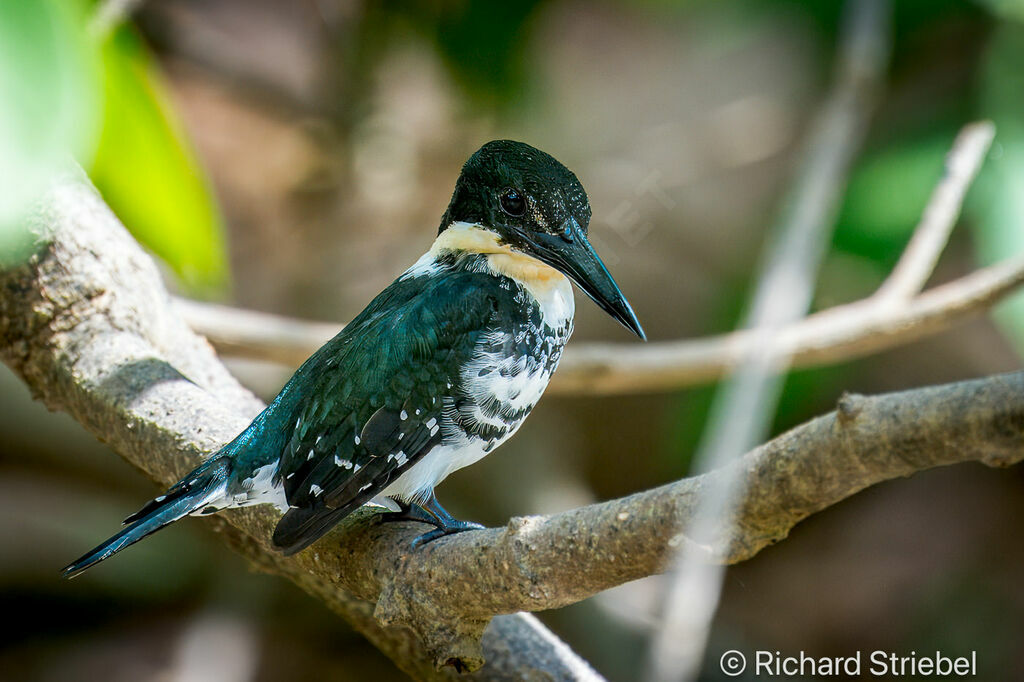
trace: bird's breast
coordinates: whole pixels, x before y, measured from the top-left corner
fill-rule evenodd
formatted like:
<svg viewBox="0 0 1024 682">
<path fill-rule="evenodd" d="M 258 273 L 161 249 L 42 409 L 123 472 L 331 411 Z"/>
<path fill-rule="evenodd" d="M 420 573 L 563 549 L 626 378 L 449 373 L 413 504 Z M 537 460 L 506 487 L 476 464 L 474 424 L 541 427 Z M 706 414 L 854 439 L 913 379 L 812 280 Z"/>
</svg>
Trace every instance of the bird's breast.
<svg viewBox="0 0 1024 682">
<path fill-rule="evenodd" d="M 564 345 L 572 331 L 571 312 L 566 313 L 564 300 L 541 302 L 529 296 L 516 301 L 520 308 L 506 320 L 499 319 L 494 328 L 482 336 L 473 352 L 472 359 L 461 368 L 461 384 L 466 398 L 457 406 L 461 424 L 468 433 L 488 441 L 488 451 L 514 432 L 540 399 L 558 365 Z M 558 326 L 549 324 L 552 319 Z"/>
<path fill-rule="evenodd" d="M 474 260 L 467 259 L 463 267 L 480 268 L 473 271 L 495 277 L 489 283 L 495 308 L 487 329 L 480 334 L 468 357 L 452 369 L 449 392 L 441 397 L 443 406 L 440 426 L 443 440 L 390 485 L 384 494 L 405 499 L 419 499 L 453 471 L 472 464 L 494 450 L 514 434 L 540 399 L 560 359 L 564 345 L 572 332 L 574 307 L 572 287 L 567 278 L 546 266 L 536 267 L 530 261 L 503 257 L 491 262 L 495 255 L 480 255 Z M 423 263 L 413 268 L 408 276 L 442 276 L 447 265 L 435 259 L 423 259 Z"/>
</svg>

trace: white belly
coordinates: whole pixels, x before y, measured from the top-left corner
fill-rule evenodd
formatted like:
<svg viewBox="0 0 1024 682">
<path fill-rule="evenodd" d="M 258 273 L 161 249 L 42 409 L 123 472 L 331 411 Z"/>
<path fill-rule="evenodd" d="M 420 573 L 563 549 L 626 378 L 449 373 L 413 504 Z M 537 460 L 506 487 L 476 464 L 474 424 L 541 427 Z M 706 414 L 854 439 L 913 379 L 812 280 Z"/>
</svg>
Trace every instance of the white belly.
<svg viewBox="0 0 1024 682">
<path fill-rule="evenodd" d="M 382 496 L 399 498 L 404 501 L 422 502 L 433 491 L 434 487 L 454 471 L 474 463 L 484 457 L 492 448 L 487 448 L 488 442 L 481 439 L 464 438 L 462 442 L 448 445 L 443 444 L 434 448 L 383 491 Z"/>
</svg>

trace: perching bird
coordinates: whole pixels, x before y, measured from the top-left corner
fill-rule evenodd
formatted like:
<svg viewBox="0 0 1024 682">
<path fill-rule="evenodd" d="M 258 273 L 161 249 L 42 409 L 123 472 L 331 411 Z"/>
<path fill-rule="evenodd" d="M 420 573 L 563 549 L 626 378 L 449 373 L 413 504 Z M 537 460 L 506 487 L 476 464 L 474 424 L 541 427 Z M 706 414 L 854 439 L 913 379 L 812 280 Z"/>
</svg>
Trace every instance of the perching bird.
<svg viewBox="0 0 1024 682">
<path fill-rule="evenodd" d="M 586 193 L 575 175 L 550 155 L 523 143 L 503 140 L 488 142 L 466 161 L 431 249 L 379 295 L 347 327 L 315 353 L 296 372 L 272 402 L 242 433 L 175 485 L 125 520 L 126 528 L 64 569 L 64 577 L 72 577 L 185 515 L 204 515 L 235 507 L 271 502 L 285 512 L 274 531 L 273 544 L 287 555 L 306 548 L 360 506 L 374 498 L 391 498 L 400 508 L 393 516 L 435 526 L 414 543 L 483 526 L 454 519 L 437 501 L 433 488 L 452 472 L 477 461 L 511 437 L 543 394 L 573 328 L 574 302 L 570 280 L 627 329 L 644 338 L 638 319 L 586 237 L 591 211 Z"/>
</svg>

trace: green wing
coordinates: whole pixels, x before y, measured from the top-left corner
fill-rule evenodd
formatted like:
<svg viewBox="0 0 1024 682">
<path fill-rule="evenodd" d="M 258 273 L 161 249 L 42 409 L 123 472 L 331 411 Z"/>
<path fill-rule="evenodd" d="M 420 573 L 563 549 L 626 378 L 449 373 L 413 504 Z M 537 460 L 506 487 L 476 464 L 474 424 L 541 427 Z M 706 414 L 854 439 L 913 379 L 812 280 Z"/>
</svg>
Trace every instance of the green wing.
<svg viewBox="0 0 1024 682">
<path fill-rule="evenodd" d="M 489 332 L 499 303 L 492 277 L 470 272 L 449 272 L 443 277 L 423 277 L 397 281 L 376 298 L 364 312 L 301 367 L 282 393 L 301 392 L 283 426 L 291 431 L 278 470 L 290 507 L 275 531 L 274 544 L 291 554 L 311 544 L 345 516 L 382 491 L 441 441 L 444 399 L 460 400 L 460 368 L 470 360 L 482 334 Z"/>
</svg>

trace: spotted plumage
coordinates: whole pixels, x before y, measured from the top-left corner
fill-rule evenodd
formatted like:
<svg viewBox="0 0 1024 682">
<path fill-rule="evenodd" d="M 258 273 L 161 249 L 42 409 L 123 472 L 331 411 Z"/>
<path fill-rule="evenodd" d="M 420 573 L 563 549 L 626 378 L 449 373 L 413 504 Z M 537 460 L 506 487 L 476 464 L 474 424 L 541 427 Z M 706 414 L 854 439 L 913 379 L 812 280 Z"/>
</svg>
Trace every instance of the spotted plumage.
<svg viewBox="0 0 1024 682">
<path fill-rule="evenodd" d="M 423 540 L 479 526 L 453 519 L 436 500 L 433 488 L 452 472 L 485 456 L 513 435 L 542 396 L 573 328 L 574 304 L 570 280 L 630 329 L 643 336 L 635 316 L 585 237 L 591 210 L 577 178 L 551 157 L 522 143 L 499 141 L 484 146 L 466 163 L 434 243 L 426 254 L 382 292 L 341 332 L 310 357 L 251 425 L 194 472 L 126 520 L 127 528 L 65 569 L 73 576 L 157 529 L 188 514 L 205 514 L 253 504 L 275 504 L 284 512 L 272 540 L 285 554 L 302 550 L 361 505 L 375 498 L 393 500 L 401 509 L 400 516 L 436 526 Z"/>
</svg>

